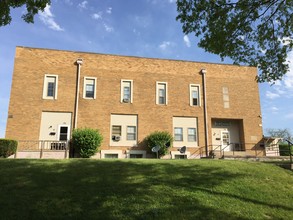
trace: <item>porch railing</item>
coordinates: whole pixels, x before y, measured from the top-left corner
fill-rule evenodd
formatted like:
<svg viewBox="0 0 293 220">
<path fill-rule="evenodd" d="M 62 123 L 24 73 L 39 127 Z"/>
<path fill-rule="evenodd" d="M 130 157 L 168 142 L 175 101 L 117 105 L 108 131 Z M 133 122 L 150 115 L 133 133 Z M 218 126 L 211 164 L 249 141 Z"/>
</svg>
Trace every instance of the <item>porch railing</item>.
<svg viewBox="0 0 293 220">
<path fill-rule="evenodd" d="M 42 140 L 35 140 L 37 141 L 29 140 L 18 140 L 18 147 L 17 152 L 14 157 L 17 158 L 29 158 L 33 157 L 34 158 L 68 158 L 69 152 L 69 141 L 64 141 Z"/>
<path fill-rule="evenodd" d="M 23 150 L 57 150 L 55 151 L 62 150 L 67 150 L 68 146 L 68 141 L 61 141 L 43 140 L 35 140 L 37 141 L 29 140 L 19 140 L 18 143 L 18 149 Z"/>
</svg>

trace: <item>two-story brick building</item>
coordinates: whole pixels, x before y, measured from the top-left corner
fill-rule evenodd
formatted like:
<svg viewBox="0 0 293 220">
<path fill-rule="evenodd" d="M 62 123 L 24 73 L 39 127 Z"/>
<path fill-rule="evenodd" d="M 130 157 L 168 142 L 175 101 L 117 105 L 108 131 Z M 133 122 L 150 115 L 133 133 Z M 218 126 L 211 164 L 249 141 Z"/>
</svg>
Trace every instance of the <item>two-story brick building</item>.
<svg viewBox="0 0 293 220">
<path fill-rule="evenodd" d="M 126 158 L 131 157 L 150 157 L 151 153 L 146 148 L 143 143 L 144 138 L 154 131 L 169 131 L 174 137 L 174 142 L 169 154 L 170 158 L 181 157 L 178 149 L 184 145 L 187 149 L 185 153 L 187 158 L 195 158 L 205 155 L 212 150 L 230 153 L 255 154 L 259 147 L 262 136 L 261 117 L 258 85 L 255 79 L 258 70 L 254 67 L 219 64 L 110 55 L 101 54 L 22 47 L 17 47 L 16 52 L 6 134 L 6 138 L 11 138 L 23 141 L 38 141 L 38 148 L 42 148 L 40 141 L 50 141 L 49 151 L 60 145 L 58 141 L 65 141 L 69 139 L 74 128 L 86 127 L 99 129 L 104 138 L 100 153 L 96 156 L 101 158 L 110 157 Z M 19 150 L 33 150 L 37 148 L 26 145 L 20 143 Z"/>
</svg>

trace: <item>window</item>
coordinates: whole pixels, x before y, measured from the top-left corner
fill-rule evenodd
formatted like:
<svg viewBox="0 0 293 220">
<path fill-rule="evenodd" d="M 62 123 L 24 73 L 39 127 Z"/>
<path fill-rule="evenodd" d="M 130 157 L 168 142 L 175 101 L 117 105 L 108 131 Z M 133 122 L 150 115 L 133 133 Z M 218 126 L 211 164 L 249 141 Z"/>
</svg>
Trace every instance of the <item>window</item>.
<svg viewBox="0 0 293 220">
<path fill-rule="evenodd" d="M 121 126 L 113 125 L 112 128 L 112 140 L 117 142 L 118 141 L 122 140 L 121 139 Z"/>
<path fill-rule="evenodd" d="M 43 95 L 43 99 L 57 99 L 57 94 L 58 76 L 56 75 L 50 75 L 46 74 L 45 77 L 44 82 Z"/>
<path fill-rule="evenodd" d="M 95 99 L 96 97 L 96 78 L 90 77 L 85 77 L 84 80 L 84 87 L 83 98 L 88 99 Z"/>
<path fill-rule="evenodd" d="M 196 128 L 188 128 L 188 142 L 196 142 Z"/>
<path fill-rule="evenodd" d="M 183 128 L 175 127 L 174 130 L 174 140 L 177 141 L 183 141 Z"/>
<path fill-rule="evenodd" d="M 136 115 L 129 115 L 115 114 L 111 114 L 111 124 L 110 131 L 111 129 L 110 136 L 110 146 L 118 146 L 116 147 L 126 146 L 130 147 L 137 146 L 138 129 L 137 124 L 138 116 Z"/>
<path fill-rule="evenodd" d="M 136 140 L 136 127 L 134 126 L 127 126 L 127 140 Z"/>
<path fill-rule="evenodd" d="M 109 159 L 114 159 L 118 158 L 118 154 L 104 154 L 104 158 Z"/>
<path fill-rule="evenodd" d="M 173 127 L 174 133 L 173 131 L 174 138 L 173 147 L 180 147 L 184 146 L 189 147 L 197 147 L 198 145 L 198 135 L 197 122 L 197 118 L 193 117 L 180 117 L 176 116 L 178 117 L 173 117 Z"/>
<path fill-rule="evenodd" d="M 133 81 L 131 80 L 121 80 L 121 102 L 128 103 L 132 103 L 133 99 Z"/>
<path fill-rule="evenodd" d="M 229 92 L 228 87 L 224 87 L 222 88 L 223 96 L 223 100 L 224 108 L 229 108 L 230 107 L 229 100 Z"/>
<path fill-rule="evenodd" d="M 123 158 L 124 155 L 123 154 L 122 150 L 101 150 L 100 153 L 101 158 L 109 158 L 107 159 L 121 158 L 119 159 Z"/>
<path fill-rule="evenodd" d="M 126 150 L 126 158 L 146 158 L 146 151 L 144 150 Z"/>
<path fill-rule="evenodd" d="M 130 158 L 143 158 L 143 154 L 130 154 Z"/>
<path fill-rule="evenodd" d="M 156 87 L 156 104 L 165 105 L 167 105 L 167 83 L 163 82 L 157 82 Z"/>
<path fill-rule="evenodd" d="M 55 82 L 48 82 L 48 87 L 47 96 L 50 97 L 54 97 L 55 91 Z"/>
<path fill-rule="evenodd" d="M 175 155 L 175 159 L 187 159 L 187 155 Z"/>
<path fill-rule="evenodd" d="M 200 100 L 199 97 L 199 85 L 190 84 L 190 106 L 198 106 L 200 105 L 199 100 Z"/>
<path fill-rule="evenodd" d="M 112 128 L 112 135 L 119 136 L 121 136 L 121 126 L 113 125 Z"/>
</svg>

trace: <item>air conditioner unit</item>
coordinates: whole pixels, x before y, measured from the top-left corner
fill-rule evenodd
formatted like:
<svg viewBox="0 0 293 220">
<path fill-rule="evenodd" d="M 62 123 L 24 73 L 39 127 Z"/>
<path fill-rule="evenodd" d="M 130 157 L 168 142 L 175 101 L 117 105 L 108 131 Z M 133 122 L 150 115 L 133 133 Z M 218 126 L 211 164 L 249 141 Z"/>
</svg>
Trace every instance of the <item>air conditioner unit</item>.
<svg viewBox="0 0 293 220">
<path fill-rule="evenodd" d="M 115 141 L 120 141 L 121 137 L 119 136 L 112 136 L 112 140 Z"/>
<path fill-rule="evenodd" d="M 123 98 L 123 102 L 128 103 L 130 102 L 130 99 L 128 98 L 124 99 Z"/>
</svg>

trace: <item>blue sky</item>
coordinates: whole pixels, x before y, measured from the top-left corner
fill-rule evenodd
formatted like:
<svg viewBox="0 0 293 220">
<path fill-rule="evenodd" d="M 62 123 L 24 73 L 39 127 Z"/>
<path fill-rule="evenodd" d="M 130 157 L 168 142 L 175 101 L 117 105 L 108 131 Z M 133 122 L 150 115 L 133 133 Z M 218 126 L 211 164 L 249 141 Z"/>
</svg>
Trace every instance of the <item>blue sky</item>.
<svg viewBox="0 0 293 220">
<path fill-rule="evenodd" d="M 0 137 L 4 137 L 8 110 L 11 83 L 13 70 L 15 47 L 21 46 L 91 52 L 145 57 L 199 61 L 221 63 L 221 59 L 216 55 L 210 54 L 197 47 L 198 40 L 192 35 L 185 36 L 182 31 L 180 23 L 176 21 L 177 12 L 175 0 L 86 0 L 52 0 L 51 6 L 47 6 L 44 12 L 36 15 L 34 24 L 27 24 L 21 19 L 21 15 L 25 12 L 25 8 L 11 9 L 12 20 L 11 24 L 0 28 L 0 65 Z M 289 74 L 281 81 L 276 82 L 272 87 L 269 83 L 259 84 L 263 119 L 263 129 L 272 128 L 289 128 L 293 133 L 293 52 L 288 58 L 292 63 Z M 228 58 L 223 63 L 233 63 Z"/>
</svg>

